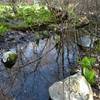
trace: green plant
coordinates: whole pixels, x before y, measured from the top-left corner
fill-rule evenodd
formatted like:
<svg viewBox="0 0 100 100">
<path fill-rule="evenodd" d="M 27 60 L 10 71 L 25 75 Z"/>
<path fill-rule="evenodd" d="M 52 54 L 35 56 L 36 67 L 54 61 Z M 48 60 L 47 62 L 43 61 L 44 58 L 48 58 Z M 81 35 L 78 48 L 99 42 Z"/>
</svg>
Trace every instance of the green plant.
<svg viewBox="0 0 100 100">
<path fill-rule="evenodd" d="M 45 7 L 47 6 L 38 6 L 32 5 L 28 6 L 24 5 L 26 6 L 21 6 L 18 8 L 18 12 L 17 16 L 22 19 L 23 19 L 25 23 L 29 25 L 33 25 L 38 23 L 42 24 L 43 23 L 54 21 L 53 18 L 54 18 L 52 13 Z"/>
<path fill-rule="evenodd" d="M 1 17 L 0 15 L 0 20 L 1 26 L 3 22 L 4 24 L 9 26 L 10 29 L 17 28 L 17 29 L 24 28 L 24 25 L 26 29 L 27 28 L 32 27 L 37 25 L 46 24 L 51 22 L 55 22 L 55 18 L 51 11 L 45 6 L 33 5 L 27 5 L 19 4 L 17 8 L 17 12 L 15 15 L 11 8 L 11 6 L 7 4 L 8 5 L 2 5 L 4 4 L 0 5 L 0 11 Z M 9 22 L 13 22 L 14 20 L 15 24 L 14 25 L 10 25 L 13 24 Z M 16 24 L 16 22 L 17 21 L 20 23 Z"/>
<path fill-rule="evenodd" d="M 94 70 L 92 68 L 91 70 L 87 68 L 83 68 L 83 74 L 84 76 L 91 85 L 94 85 L 95 84 L 95 80 L 96 74 Z"/>
<path fill-rule="evenodd" d="M 95 71 L 93 69 L 93 65 L 95 64 L 96 60 L 95 58 L 89 57 L 84 57 L 80 62 L 80 63 L 82 67 L 82 73 L 83 75 L 86 79 L 91 85 L 94 85 L 96 81 L 95 82 L 96 75 Z"/>
<path fill-rule="evenodd" d="M 0 36 L 4 36 L 4 33 L 8 31 L 7 27 L 3 25 L 0 25 Z"/>
<path fill-rule="evenodd" d="M 97 59 L 89 57 L 85 57 L 80 61 L 82 62 L 80 62 L 83 68 L 85 68 L 92 69 L 94 64 L 95 64 L 96 60 Z"/>
</svg>

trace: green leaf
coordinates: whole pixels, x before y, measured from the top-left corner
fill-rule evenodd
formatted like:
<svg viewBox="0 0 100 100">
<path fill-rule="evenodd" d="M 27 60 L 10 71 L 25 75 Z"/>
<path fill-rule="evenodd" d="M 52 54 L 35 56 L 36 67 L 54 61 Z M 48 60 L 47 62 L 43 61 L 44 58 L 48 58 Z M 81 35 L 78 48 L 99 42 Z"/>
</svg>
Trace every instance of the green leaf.
<svg viewBox="0 0 100 100">
<path fill-rule="evenodd" d="M 81 62 L 82 66 L 83 67 L 87 67 L 91 66 L 90 59 L 89 61 L 88 57 L 84 57 Z"/>
<path fill-rule="evenodd" d="M 96 58 L 91 58 L 89 59 L 92 66 L 95 64 L 96 60 Z"/>
<path fill-rule="evenodd" d="M 87 68 L 83 68 L 83 74 L 86 79 L 91 85 L 95 84 L 96 80 L 95 82 L 96 76 L 96 74 L 94 70 L 92 70 L 94 69 L 90 70 Z"/>
<path fill-rule="evenodd" d="M 96 60 L 97 59 L 89 57 L 85 57 L 81 60 L 83 61 L 80 61 L 80 63 L 84 69 L 84 67 L 87 68 L 92 69 L 93 65 L 95 64 Z"/>
</svg>

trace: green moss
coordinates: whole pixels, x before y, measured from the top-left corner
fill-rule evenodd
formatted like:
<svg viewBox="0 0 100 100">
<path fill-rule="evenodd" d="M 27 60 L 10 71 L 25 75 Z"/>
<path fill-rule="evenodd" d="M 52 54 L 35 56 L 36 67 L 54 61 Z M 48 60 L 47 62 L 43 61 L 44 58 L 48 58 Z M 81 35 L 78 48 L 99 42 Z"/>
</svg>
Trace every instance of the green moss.
<svg viewBox="0 0 100 100">
<path fill-rule="evenodd" d="M 14 67 L 13 66 L 16 62 L 17 58 L 17 54 L 16 53 L 12 51 L 9 51 L 5 53 L 4 52 L 2 62 L 4 63 L 5 67 L 10 68 Z"/>
<path fill-rule="evenodd" d="M 46 6 L 29 5 L 17 5 L 20 7 L 17 7 L 17 14 L 14 14 L 14 13 L 9 5 L 0 5 L 0 14 L 3 16 L 0 16 L 0 23 L 4 22 L 2 23 L 6 25 L 11 29 L 13 28 L 18 29 L 20 30 L 21 28 L 25 28 L 25 29 L 30 27 L 31 26 L 33 27 L 35 25 L 43 24 L 51 22 L 54 22 L 55 20 L 55 18 L 52 13 L 48 10 Z M 14 22 L 18 20 L 21 20 L 21 23 L 16 23 L 18 24 L 14 23 L 13 24 L 10 22 Z"/>
<path fill-rule="evenodd" d="M 24 6 L 20 8 L 19 8 L 18 12 L 19 11 L 17 16 L 24 20 L 25 23 L 29 25 L 39 24 L 37 23 L 41 24 L 42 23 L 47 23 L 53 21 L 55 20 L 52 18 L 54 18 L 51 12 L 47 9 L 46 8 L 45 6 L 41 6 L 41 7 L 34 8 L 34 6 L 27 6 L 29 7 L 25 6 L 27 7 Z"/>
<path fill-rule="evenodd" d="M 9 56 L 8 60 L 15 61 L 16 61 L 17 57 L 16 53 L 11 53 L 13 54 L 9 54 Z"/>
</svg>

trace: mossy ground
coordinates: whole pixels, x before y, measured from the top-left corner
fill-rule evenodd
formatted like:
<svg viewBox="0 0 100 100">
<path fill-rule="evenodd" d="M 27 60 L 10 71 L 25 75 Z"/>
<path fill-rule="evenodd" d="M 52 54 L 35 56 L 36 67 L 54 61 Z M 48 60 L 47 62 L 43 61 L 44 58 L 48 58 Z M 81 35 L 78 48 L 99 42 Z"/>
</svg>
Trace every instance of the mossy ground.
<svg viewBox="0 0 100 100">
<path fill-rule="evenodd" d="M 35 25 L 39 25 L 48 23 L 56 21 L 55 20 L 55 19 L 54 15 L 50 12 L 46 6 L 32 5 L 19 5 L 15 8 L 17 8 L 17 13 L 15 14 L 12 9 L 10 5 L 8 5 L 0 4 L 0 16 L 1 14 L 0 19 L 0 34 L 3 35 L 3 33 L 11 29 L 26 29 L 30 27 L 34 27 Z"/>
</svg>

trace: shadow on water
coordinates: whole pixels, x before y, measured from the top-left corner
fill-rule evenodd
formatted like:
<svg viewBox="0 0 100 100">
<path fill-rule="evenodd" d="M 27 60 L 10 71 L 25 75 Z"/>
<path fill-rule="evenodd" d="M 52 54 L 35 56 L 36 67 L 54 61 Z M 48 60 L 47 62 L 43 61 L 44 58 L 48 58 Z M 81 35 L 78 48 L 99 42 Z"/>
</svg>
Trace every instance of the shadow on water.
<svg viewBox="0 0 100 100">
<path fill-rule="evenodd" d="M 48 39 L 40 40 L 39 45 L 40 46 L 35 46 L 37 45 L 33 42 L 30 42 L 24 46 L 21 46 L 21 50 L 23 54 L 21 56 L 22 59 L 21 60 L 19 63 L 25 64 L 32 60 L 34 60 L 38 58 L 39 57 L 41 57 L 41 59 L 37 60 L 37 61 L 26 66 L 25 66 L 19 70 L 13 72 L 13 68 L 11 71 L 7 70 L 0 72 L 0 86 L 4 92 L 8 95 L 12 96 L 16 100 L 49 100 L 48 88 L 55 82 L 61 79 L 62 79 L 60 75 L 61 59 L 61 58 L 59 55 L 58 63 L 56 62 L 58 54 L 56 48 L 54 48 L 55 44 L 55 43 L 52 39 L 46 40 Z M 69 59 L 72 64 L 74 64 L 76 60 L 77 56 L 77 48 L 74 46 L 69 52 Z M 69 76 L 68 75 L 67 69 L 68 70 L 70 66 L 69 65 L 68 59 L 67 48 L 65 47 L 64 61 L 65 71 L 65 76 Z M 17 64 L 14 66 L 17 70 L 18 65 L 18 61 Z M 0 63 L 1 68 L 0 69 L 4 68 L 4 66 Z M 13 79 L 14 76 L 16 76 L 14 80 Z M 14 81 L 12 84 L 12 80 Z M 10 77 L 10 78 L 8 77 L 9 75 Z M 14 50 L 13 48 L 12 50 Z M 35 69 L 35 73 L 34 71 Z"/>
</svg>

